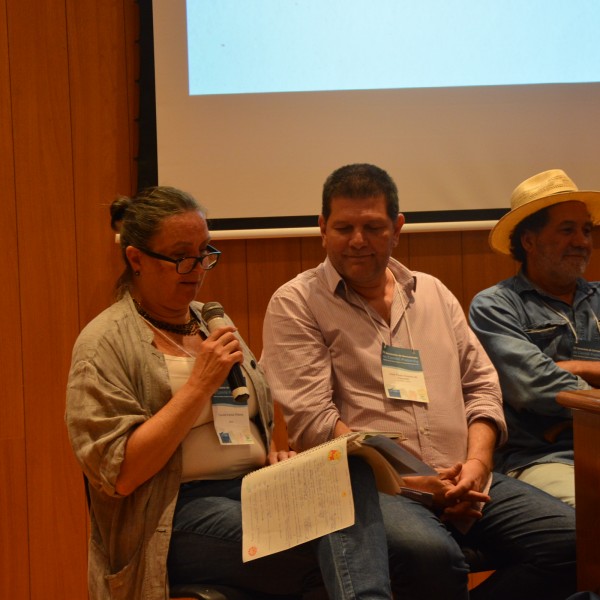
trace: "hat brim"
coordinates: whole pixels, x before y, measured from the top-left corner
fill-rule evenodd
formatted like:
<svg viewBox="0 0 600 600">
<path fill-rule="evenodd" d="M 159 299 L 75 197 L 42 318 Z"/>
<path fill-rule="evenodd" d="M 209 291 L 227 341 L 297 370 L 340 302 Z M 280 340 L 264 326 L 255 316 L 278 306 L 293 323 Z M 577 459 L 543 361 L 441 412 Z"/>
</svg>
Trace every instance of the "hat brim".
<svg viewBox="0 0 600 600">
<path fill-rule="evenodd" d="M 589 212 L 594 225 L 600 223 L 600 191 L 574 191 L 572 192 L 561 192 L 531 201 L 509 212 L 499 219 L 490 232 L 488 240 L 491 248 L 501 254 L 510 255 L 510 237 L 515 227 L 526 218 L 536 212 L 549 206 L 569 201 L 579 201 L 585 204 Z"/>
</svg>

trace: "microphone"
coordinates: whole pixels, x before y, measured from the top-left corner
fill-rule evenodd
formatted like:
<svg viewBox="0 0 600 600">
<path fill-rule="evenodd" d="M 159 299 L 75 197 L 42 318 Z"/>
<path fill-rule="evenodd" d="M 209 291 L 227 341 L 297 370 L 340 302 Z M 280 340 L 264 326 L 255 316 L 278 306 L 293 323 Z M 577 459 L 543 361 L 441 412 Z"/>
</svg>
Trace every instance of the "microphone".
<svg viewBox="0 0 600 600">
<path fill-rule="evenodd" d="M 241 368 L 237 362 L 232 367 L 227 379 L 234 401 L 241 403 L 245 403 L 249 397 L 249 392 L 246 386 L 246 381 Z M 207 302 L 202 306 L 201 315 L 211 333 L 217 329 L 229 325 L 224 318 L 224 310 L 221 304 L 217 302 Z"/>
</svg>

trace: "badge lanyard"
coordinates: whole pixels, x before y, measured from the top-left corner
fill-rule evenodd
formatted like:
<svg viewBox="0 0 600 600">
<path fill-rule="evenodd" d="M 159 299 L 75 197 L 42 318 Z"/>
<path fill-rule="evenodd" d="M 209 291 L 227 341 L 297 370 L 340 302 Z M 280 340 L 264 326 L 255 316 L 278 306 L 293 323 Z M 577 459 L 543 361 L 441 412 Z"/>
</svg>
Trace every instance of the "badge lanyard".
<svg viewBox="0 0 600 600">
<path fill-rule="evenodd" d="M 546 307 L 548 309 L 563 320 L 567 325 L 570 329 L 574 337 L 576 344 L 578 341 L 578 336 L 575 328 L 573 324 L 569 318 L 562 312 L 555 309 L 543 300 L 541 301 Z M 598 327 L 598 322 L 597 325 Z"/>
<path fill-rule="evenodd" d="M 429 403 L 419 351 L 414 348 L 406 306 L 402 292 L 398 287 L 397 282 L 394 277 L 394 292 L 398 291 L 402 304 L 403 312 L 402 316 L 406 324 L 410 348 L 399 348 L 392 345 L 390 332 L 390 344 L 387 344 L 382 334 L 361 297 L 357 294 L 359 300 L 367 314 L 382 343 L 381 358 L 381 364 L 384 388 L 387 398 L 398 400 L 407 400 L 425 403 Z"/>
<path fill-rule="evenodd" d="M 571 358 L 574 360 L 583 360 L 596 361 L 600 360 L 600 346 L 592 341 L 579 341 L 575 326 L 565 314 L 555 309 L 546 302 L 542 300 L 543 304 L 551 311 L 564 320 L 570 329 L 574 337 L 575 343 L 572 350 L 572 354 Z M 600 324 L 596 316 L 593 312 L 595 322 L 598 331 L 600 334 Z"/>
</svg>

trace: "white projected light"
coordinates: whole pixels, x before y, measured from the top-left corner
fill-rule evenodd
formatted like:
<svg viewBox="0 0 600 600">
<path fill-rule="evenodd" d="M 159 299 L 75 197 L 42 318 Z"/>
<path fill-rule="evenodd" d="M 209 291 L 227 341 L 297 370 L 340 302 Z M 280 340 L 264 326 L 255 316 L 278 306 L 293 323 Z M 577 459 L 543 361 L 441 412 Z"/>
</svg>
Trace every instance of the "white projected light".
<svg viewBox="0 0 600 600">
<path fill-rule="evenodd" d="M 389 171 L 399 186 L 401 207 L 409 226 L 415 222 L 478 221 L 507 208 L 511 190 L 523 179 L 549 168 L 562 168 L 584 189 L 599 188 L 600 90 L 600 3 L 596 0 L 456 0 L 187 0 L 153 0 L 159 183 L 186 189 L 207 206 L 215 228 L 255 229 L 274 228 L 282 235 L 295 234 L 298 218 L 316 223 L 323 181 L 334 169 L 347 163 L 371 162 Z"/>
<path fill-rule="evenodd" d="M 187 0 L 187 22 L 189 89 L 190 95 L 383 89 L 586 82 L 599 81 L 600 47 L 597 42 L 597 20 L 587 18 L 598 10 L 591 2 L 584 4 L 553 0 L 480 0 L 411 2 L 360 0 L 243 0 Z"/>
</svg>

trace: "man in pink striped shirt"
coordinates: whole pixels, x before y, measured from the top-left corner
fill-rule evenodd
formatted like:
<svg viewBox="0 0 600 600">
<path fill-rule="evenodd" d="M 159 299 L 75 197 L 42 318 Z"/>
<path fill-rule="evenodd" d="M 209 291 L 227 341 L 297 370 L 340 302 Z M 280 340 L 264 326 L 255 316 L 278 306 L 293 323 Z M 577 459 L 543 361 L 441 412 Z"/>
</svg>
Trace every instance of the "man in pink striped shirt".
<svg viewBox="0 0 600 600">
<path fill-rule="evenodd" d="M 349 431 L 379 431 L 395 435 L 398 443 L 439 472 L 437 477 L 406 478 L 406 486 L 433 494 L 432 508 L 405 496 L 380 495 L 388 537 L 393 590 L 398 598 L 466 599 L 469 566 L 461 547 L 480 550 L 495 573 L 471 593 L 471 598 L 503 599 L 538 598 L 562 600 L 575 590 L 575 516 L 572 508 L 529 486 L 492 471 L 492 451 L 507 438 L 498 379 L 490 360 L 470 329 L 458 301 L 438 279 L 424 273 L 410 271 L 391 256 L 405 219 L 399 211 L 397 188 L 389 174 L 374 165 L 358 164 L 339 168 L 325 181 L 319 225 L 327 259 L 316 268 L 306 271 L 277 290 L 269 304 L 264 322 L 262 363 L 275 399 L 282 405 L 287 421 L 291 447 L 300 452 Z"/>
</svg>

